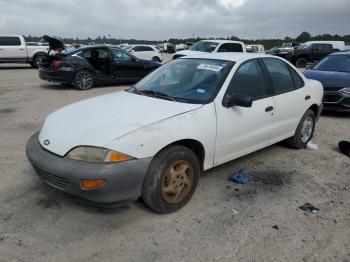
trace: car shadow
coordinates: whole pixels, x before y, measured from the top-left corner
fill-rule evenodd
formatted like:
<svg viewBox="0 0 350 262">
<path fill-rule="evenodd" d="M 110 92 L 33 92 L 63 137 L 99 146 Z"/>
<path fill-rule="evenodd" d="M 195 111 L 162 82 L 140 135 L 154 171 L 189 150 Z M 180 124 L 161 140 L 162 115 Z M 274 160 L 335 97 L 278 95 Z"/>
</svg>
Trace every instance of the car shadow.
<svg viewBox="0 0 350 262">
<path fill-rule="evenodd" d="M 348 118 L 350 116 L 350 112 L 344 112 L 328 111 L 323 111 L 321 115 L 322 116 L 332 117 L 343 118 Z"/>
<path fill-rule="evenodd" d="M 59 91 L 70 90 L 83 91 L 84 93 L 84 90 L 82 90 L 75 89 L 73 85 L 71 86 L 65 86 L 60 84 L 54 83 L 49 83 L 45 84 L 40 84 L 40 87 L 45 89 Z M 96 88 L 105 88 L 118 87 L 123 89 L 127 89 L 132 84 L 128 84 L 122 83 L 123 84 L 117 83 L 113 83 L 111 84 L 97 84 L 92 88 L 88 90 L 85 90 L 86 91 L 93 90 Z"/>
<path fill-rule="evenodd" d="M 3 70 L 11 70 L 22 69 L 26 69 L 37 70 L 37 69 L 30 66 L 22 65 L 24 66 L 1 66 L 0 64 L 0 71 Z"/>
</svg>

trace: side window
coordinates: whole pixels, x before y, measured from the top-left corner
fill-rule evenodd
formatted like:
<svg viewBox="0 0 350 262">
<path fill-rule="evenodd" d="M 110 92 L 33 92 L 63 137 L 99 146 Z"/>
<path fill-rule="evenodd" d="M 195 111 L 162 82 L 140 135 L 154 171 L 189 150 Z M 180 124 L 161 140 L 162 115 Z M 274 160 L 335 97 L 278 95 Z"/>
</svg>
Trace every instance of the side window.
<svg viewBox="0 0 350 262">
<path fill-rule="evenodd" d="M 329 51 L 333 49 L 333 46 L 330 44 L 325 44 L 324 46 L 323 44 L 323 48 L 325 51 Z"/>
<path fill-rule="evenodd" d="M 294 80 L 295 88 L 296 89 L 297 89 L 301 88 L 305 86 L 305 84 L 303 80 L 299 75 L 294 69 L 290 67 L 290 71 L 293 79 Z"/>
<path fill-rule="evenodd" d="M 154 51 L 151 47 L 147 46 L 144 46 L 143 49 L 143 51 Z"/>
<path fill-rule="evenodd" d="M 18 37 L 0 37 L 0 46 L 20 46 L 21 44 L 20 38 Z"/>
<path fill-rule="evenodd" d="M 130 56 L 126 53 L 118 49 L 112 49 L 113 55 L 116 60 L 121 61 L 131 61 L 133 60 L 131 56 Z"/>
<path fill-rule="evenodd" d="M 281 60 L 273 58 L 263 58 L 264 63 L 270 75 L 273 85 L 276 94 L 280 94 L 292 91 L 295 89 L 294 86 L 294 82 L 289 70 L 289 66 L 284 62 Z"/>
<path fill-rule="evenodd" d="M 243 48 L 241 44 L 235 43 L 229 44 L 230 46 L 230 52 L 243 52 Z"/>
<path fill-rule="evenodd" d="M 135 46 L 132 50 L 135 52 L 139 52 L 143 51 L 143 47 L 141 46 Z"/>
<path fill-rule="evenodd" d="M 218 52 L 230 52 L 229 49 L 229 47 L 230 49 L 229 44 L 222 44 L 219 49 Z"/>
<path fill-rule="evenodd" d="M 218 52 L 243 52 L 243 48 L 241 44 L 235 43 L 225 43 L 227 44 L 222 44 L 219 49 Z"/>
<path fill-rule="evenodd" d="M 229 85 L 227 93 L 230 94 L 237 93 L 244 94 L 250 96 L 253 100 L 257 100 L 269 96 L 267 86 L 263 72 L 260 65 L 256 59 L 254 59 L 246 62 L 239 67 L 235 73 Z"/>
</svg>

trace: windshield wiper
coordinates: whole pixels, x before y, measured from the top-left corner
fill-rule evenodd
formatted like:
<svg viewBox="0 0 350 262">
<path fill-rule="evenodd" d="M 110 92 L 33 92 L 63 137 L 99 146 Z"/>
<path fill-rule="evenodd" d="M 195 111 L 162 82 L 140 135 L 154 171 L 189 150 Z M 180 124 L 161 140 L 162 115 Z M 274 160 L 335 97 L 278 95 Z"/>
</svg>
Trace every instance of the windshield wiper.
<svg viewBox="0 0 350 262">
<path fill-rule="evenodd" d="M 157 91 L 153 90 L 137 90 L 135 87 L 135 89 L 138 94 L 145 95 L 153 95 L 155 97 L 164 99 L 173 101 L 177 101 L 174 98 L 162 92 Z"/>
</svg>

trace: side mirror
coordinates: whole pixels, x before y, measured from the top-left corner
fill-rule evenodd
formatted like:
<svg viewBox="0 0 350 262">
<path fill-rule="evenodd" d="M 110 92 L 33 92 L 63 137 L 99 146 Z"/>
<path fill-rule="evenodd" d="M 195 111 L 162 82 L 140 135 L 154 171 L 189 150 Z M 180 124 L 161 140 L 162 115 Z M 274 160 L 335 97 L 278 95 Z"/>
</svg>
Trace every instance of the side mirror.
<svg viewBox="0 0 350 262">
<path fill-rule="evenodd" d="M 236 93 L 232 93 L 234 94 L 226 95 L 226 96 L 223 101 L 223 106 L 227 108 L 234 107 L 232 106 L 237 106 L 249 108 L 252 106 L 253 101 L 251 97 L 244 94 Z"/>
<path fill-rule="evenodd" d="M 129 52 L 134 53 L 135 53 L 135 50 L 132 50 Z"/>
<path fill-rule="evenodd" d="M 306 68 L 306 70 L 310 70 L 314 68 L 313 67 L 317 64 L 315 63 L 311 63 L 313 64 L 308 64 Z"/>
</svg>

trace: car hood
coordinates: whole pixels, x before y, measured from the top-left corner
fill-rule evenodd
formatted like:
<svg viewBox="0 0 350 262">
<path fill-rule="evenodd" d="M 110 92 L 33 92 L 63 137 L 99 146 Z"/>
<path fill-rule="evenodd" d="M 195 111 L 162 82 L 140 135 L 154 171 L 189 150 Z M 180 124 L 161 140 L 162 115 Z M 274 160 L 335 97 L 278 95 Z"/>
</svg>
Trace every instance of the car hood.
<svg viewBox="0 0 350 262">
<path fill-rule="evenodd" d="M 189 104 L 176 102 L 138 95 L 122 91 L 93 98 L 72 104 L 56 111 L 47 117 L 43 127 L 39 135 L 39 141 L 42 146 L 48 150 L 58 155 L 63 156 L 67 154 L 71 149 L 82 145 L 86 145 L 100 147 L 104 147 L 111 141 L 138 129 L 168 118 L 190 111 L 194 110 L 202 106 L 197 104 Z"/>
<path fill-rule="evenodd" d="M 203 54 L 207 54 L 209 53 L 199 51 L 189 50 L 184 50 L 182 51 L 177 52 L 173 55 L 181 55 L 185 56 L 194 55 Z"/>
<path fill-rule="evenodd" d="M 50 44 L 49 45 L 50 50 L 60 51 L 65 49 L 65 45 L 64 41 L 60 38 L 56 37 L 51 37 L 47 35 L 45 35 L 44 34 L 43 39 Z"/>
<path fill-rule="evenodd" d="M 327 88 L 331 88 L 350 87 L 350 73 L 342 72 L 323 71 L 313 70 L 308 70 L 304 72 L 304 75 L 308 78 L 316 80 L 322 82 L 323 86 Z"/>
</svg>

